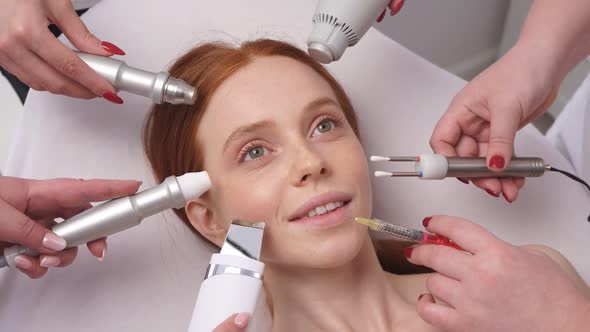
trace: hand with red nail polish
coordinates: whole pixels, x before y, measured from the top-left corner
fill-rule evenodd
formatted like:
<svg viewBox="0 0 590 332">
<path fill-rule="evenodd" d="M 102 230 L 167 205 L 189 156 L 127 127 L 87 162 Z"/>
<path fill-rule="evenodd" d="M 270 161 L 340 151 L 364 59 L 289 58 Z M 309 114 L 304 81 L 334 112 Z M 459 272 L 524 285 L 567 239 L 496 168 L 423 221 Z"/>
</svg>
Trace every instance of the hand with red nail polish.
<svg viewBox="0 0 590 332">
<path fill-rule="evenodd" d="M 590 289 L 567 260 L 555 250 L 542 246 L 514 246 L 499 239 L 478 225 L 464 219 L 446 216 L 434 216 L 423 221 L 428 232 L 447 237 L 462 247 L 466 252 L 457 250 L 446 246 L 422 244 L 404 252 L 410 263 L 429 267 L 437 272 L 427 277 L 426 285 L 429 292 L 420 296 L 416 304 L 417 313 L 427 322 L 440 330 L 465 332 L 478 331 L 500 332 L 507 331 L 583 331 L 587 329 L 587 318 L 590 313 Z"/>
<path fill-rule="evenodd" d="M 77 247 L 63 250 L 67 244 L 65 240 L 49 230 L 55 223 L 56 218 L 67 219 L 91 207 L 91 203 L 110 199 L 135 193 L 140 185 L 137 181 L 63 179 L 45 180 L 32 180 L 9 177 L 0 177 L 0 254 L 6 248 L 15 244 L 23 245 L 42 254 L 38 257 L 20 255 L 15 258 L 15 266 L 22 272 L 34 279 L 42 277 L 49 267 L 63 267 L 71 264 L 76 257 Z M 100 239 L 87 244 L 89 251 L 100 260 L 104 259 L 106 248 L 106 239 Z"/>
<path fill-rule="evenodd" d="M 454 156 L 471 157 L 477 156 L 486 157 L 488 168 L 495 172 L 500 172 L 508 165 L 514 154 L 514 143 L 516 132 L 546 112 L 556 98 L 562 81 L 566 74 L 590 53 L 590 44 L 586 42 L 590 37 L 590 2 L 583 0 L 573 0 L 569 2 L 534 1 L 517 42 L 514 47 L 492 65 L 469 82 L 453 99 L 447 111 L 437 123 L 429 143 L 434 151 L 450 157 Z M 483 178 L 471 180 L 475 185 L 489 192 L 502 193 L 508 203 L 514 201 L 525 182 L 522 178 Z M 551 21 L 553 26 L 560 26 L 564 29 L 554 29 L 546 23 Z"/>
<path fill-rule="evenodd" d="M 116 95 L 116 90 L 103 78 L 95 72 L 68 47 L 54 36 L 47 28 L 48 24 L 56 24 L 72 44 L 80 51 L 104 56 L 121 55 L 125 54 L 121 49 L 112 43 L 101 41 L 88 31 L 84 24 L 77 15 L 71 2 L 60 0 L 37 0 L 33 1 L 11 0 L 1 0 L 0 5 L 0 65 L 18 78 L 32 89 L 39 91 L 46 91 L 56 94 L 85 99 L 103 96 L 107 93 Z"/>
</svg>

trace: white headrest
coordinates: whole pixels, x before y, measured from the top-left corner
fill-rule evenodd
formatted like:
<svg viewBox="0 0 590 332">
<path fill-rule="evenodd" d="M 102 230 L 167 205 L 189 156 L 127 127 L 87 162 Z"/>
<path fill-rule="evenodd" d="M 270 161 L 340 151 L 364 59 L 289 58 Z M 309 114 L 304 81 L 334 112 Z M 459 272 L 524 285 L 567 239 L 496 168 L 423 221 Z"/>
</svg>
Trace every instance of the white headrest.
<svg viewBox="0 0 590 332">
<path fill-rule="evenodd" d="M 13 271 L 0 271 L 0 331 L 185 331 L 188 326 L 198 289 L 211 254 L 209 250 L 170 213 L 150 218 L 134 229 L 109 238 L 109 250 L 104 263 L 99 263 L 82 249 L 75 264 L 65 269 L 52 269 L 43 280 L 32 281 Z M 264 37 L 282 38 L 304 47 L 316 1 L 308 0 L 209 1 L 175 0 L 104 0 L 82 17 L 90 30 L 100 38 L 115 43 L 128 53 L 124 58 L 129 64 L 158 72 L 185 51 L 200 42 L 220 39 L 241 40 Z M 149 186 L 154 183 L 143 157 L 139 134 L 150 102 L 146 99 L 122 93 L 126 103 L 120 107 L 101 99 L 87 101 L 33 92 L 29 94 L 22 123 L 6 169 L 9 175 L 37 178 L 59 177 L 141 179 Z M 590 224 L 585 221 L 589 201 L 582 187 L 558 175 L 549 175 L 542 178 L 529 180 L 517 202 L 511 205 L 452 179 L 432 182 L 410 179 L 380 179 L 374 181 L 375 216 L 420 229 L 421 219 L 434 213 L 460 215 L 481 223 L 504 239 L 517 243 L 545 243 L 562 251 L 590 281 L 590 263 L 584 255 Z M 356 107 L 367 154 L 415 155 L 430 151 L 427 143 L 435 123 L 464 82 L 420 58 L 373 29 L 357 45 L 348 50 L 340 61 L 328 67 L 343 84 Z M 529 156 L 540 156 L 550 163 L 569 169 L 569 165 L 534 128 L 528 127 L 519 135 L 517 153 Z M 260 309 L 253 331 L 267 331 L 270 321 L 267 311 Z M 376 169 L 388 169 L 390 165 L 376 164 Z"/>
</svg>

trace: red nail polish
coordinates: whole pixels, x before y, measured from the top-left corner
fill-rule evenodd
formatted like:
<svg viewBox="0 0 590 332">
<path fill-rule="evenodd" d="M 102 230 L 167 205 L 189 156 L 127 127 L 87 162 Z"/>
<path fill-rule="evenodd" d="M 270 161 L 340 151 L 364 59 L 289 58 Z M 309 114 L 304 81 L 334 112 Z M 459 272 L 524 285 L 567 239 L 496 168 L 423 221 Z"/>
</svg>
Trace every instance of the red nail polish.
<svg viewBox="0 0 590 332">
<path fill-rule="evenodd" d="M 427 217 L 423 219 L 422 223 L 424 227 L 428 227 L 430 220 L 431 222 L 432 217 Z"/>
<path fill-rule="evenodd" d="M 486 192 L 491 195 L 495 197 L 499 197 L 499 193 L 496 193 L 489 189 L 486 189 Z"/>
<path fill-rule="evenodd" d="M 469 180 L 467 180 L 462 178 L 458 178 L 456 179 L 462 182 L 462 183 L 469 184 Z"/>
<path fill-rule="evenodd" d="M 426 294 L 420 294 L 418 298 L 418 301 L 420 301 L 420 299 Z"/>
<path fill-rule="evenodd" d="M 411 258 L 412 253 L 413 249 L 413 247 L 408 247 L 404 248 L 404 254 L 407 259 Z"/>
<path fill-rule="evenodd" d="M 395 6 L 392 10 L 390 15 L 393 16 L 399 12 L 402 8 L 404 4 L 405 1 L 403 0 Z"/>
<path fill-rule="evenodd" d="M 507 202 L 512 203 L 513 201 L 508 199 L 506 195 L 505 196 L 504 192 L 502 192 L 502 195 Z"/>
<path fill-rule="evenodd" d="M 490 159 L 489 164 L 489 166 L 492 168 L 496 168 L 500 169 L 504 168 L 505 164 L 505 161 L 503 157 L 499 155 L 495 155 Z"/>
<path fill-rule="evenodd" d="M 110 92 L 105 92 L 102 97 L 108 100 L 113 103 L 118 104 L 122 104 L 125 102 L 120 97 L 115 94 Z"/>
<path fill-rule="evenodd" d="M 380 23 L 383 19 L 386 13 L 386 9 L 383 10 L 383 11 L 377 19 L 377 22 Z"/>
<path fill-rule="evenodd" d="M 109 42 L 103 41 L 101 41 L 100 44 L 101 47 L 105 50 L 113 54 L 120 55 L 125 55 L 126 53 L 118 47 L 115 45 Z"/>
</svg>

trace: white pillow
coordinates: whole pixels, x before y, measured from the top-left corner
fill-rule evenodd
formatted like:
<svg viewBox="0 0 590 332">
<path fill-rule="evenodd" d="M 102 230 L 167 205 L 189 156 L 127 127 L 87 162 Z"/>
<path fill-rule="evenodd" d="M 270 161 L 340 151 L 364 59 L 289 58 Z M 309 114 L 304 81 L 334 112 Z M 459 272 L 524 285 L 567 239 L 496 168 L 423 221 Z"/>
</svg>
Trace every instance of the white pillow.
<svg viewBox="0 0 590 332">
<path fill-rule="evenodd" d="M 5 270 L 0 272 L 0 331 L 186 331 L 199 287 L 211 253 L 170 212 L 146 219 L 140 227 L 109 237 L 109 248 L 105 261 L 100 264 L 83 249 L 75 263 L 67 269 L 52 269 L 44 279 L 33 281 L 18 273 Z M 118 106 L 101 99 L 85 101 L 31 91 L 6 170 L 9 175 L 36 178 L 56 177 L 142 179 L 145 187 L 155 184 L 144 159 L 140 137 L 144 117 L 149 107 L 149 100 L 123 93 L 125 104 Z M 224 39 L 237 41 L 263 37 L 283 38 L 304 47 L 316 1 L 260 0 L 255 3 L 238 0 L 214 1 L 103 0 L 82 17 L 88 26 L 98 37 L 115 43 L 127 52 L 124 60 L 137 67 L 158 71 L 170 64 L 182 53 L 201 41 Z M 511 205 L 482 191 L 454 180 L 426 182 L 415 179 L 382 179 L 374 181 L 375 216 L 419 229 L 422 218 L 434 213 L 445 213 L 464 216 L 482 224 L 506 240 L 517 243 L 545 243 L 563 251 L 589 282 L 590 265 L 584 254 L 590 225 L 585 220 L 589 203 L 582 187 L 558 175 L 550 175 L 529 180 L 518 201 Z M 367 154 L 413 155 L 430 151 L 427 143 L 433 126 L 464 82 L 420 58 L 374 30 L 370 30 L 358 45 L 348 50 L 341 61 L 328 67 L 342 83 L 356 106 Z M 533 127 L 526 127 L 519 136 L 517 151 L 520 155 L 541 156 L 550 163 L 569 169 L 569 165 Z M 269 330 L 270 319 L 262 303 L 251 331 Z M 379 169 L 388 169 L 391 165 L 377 164 Z"/>
</svg>

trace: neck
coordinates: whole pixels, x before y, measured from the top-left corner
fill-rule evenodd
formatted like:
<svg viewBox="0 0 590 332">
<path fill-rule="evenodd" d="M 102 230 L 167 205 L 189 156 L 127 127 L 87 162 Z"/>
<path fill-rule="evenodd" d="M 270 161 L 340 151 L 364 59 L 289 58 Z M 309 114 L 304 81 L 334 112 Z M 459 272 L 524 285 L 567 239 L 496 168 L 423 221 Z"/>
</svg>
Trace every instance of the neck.
<svg viewBox="0 0 590 332">
<path fill-rule="evenodd" d="M 375 330 L 391 331 L 396 317 L 395 307 L 399 307 L 402 302 L 400 295 L 394 289 L 380 265 L 369 236 L 356 257 L 345 265 L 327 269 L 309 269 L 270 265 L 266 266 L 265 281 L 266 290 L 270 293 L 274 315 L 273 322 L 273 330 L 281 331 L 338 330 Z"/>
</svg>

